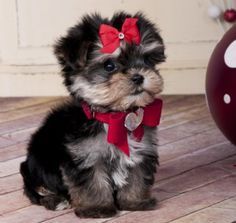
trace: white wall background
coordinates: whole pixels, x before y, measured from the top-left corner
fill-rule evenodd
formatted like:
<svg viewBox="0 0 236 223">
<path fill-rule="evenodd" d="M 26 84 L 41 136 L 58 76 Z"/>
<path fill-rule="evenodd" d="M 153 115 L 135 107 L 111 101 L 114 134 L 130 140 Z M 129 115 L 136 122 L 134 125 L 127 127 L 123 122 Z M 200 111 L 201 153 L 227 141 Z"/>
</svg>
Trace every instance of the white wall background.
<svg viewBox="0 0 236 223">
<path fill-rule="evenodd" d="M 84 13 L 95 12 L 99 12 L 105 16 L 111 16 L 115 10 L 125 10 L 129 12 L 135 12 L 141 10 L 160 27 L 167 47 L 168 61 L 160 68 L 166 84 L 164 93 L 169 94 L 188 94 L 203 93 L 204 89 L 205 69 L 210 55 L 216 43 L 223 34 L 217 23 L 208 18 L 207 9 L 210 1 L 204 0 L 91 0 L 0 0 L 0 96 L 62 95 L 67 94 L 61 83 L 61 78 L 58 74 L 59 68 L 53 55 L 51 47 L 54 42 L 59 36 L 64 34 L 69 27 L 75 24 Z M 214 0 L 219 3 L 221 1 Z"/>
</svg>

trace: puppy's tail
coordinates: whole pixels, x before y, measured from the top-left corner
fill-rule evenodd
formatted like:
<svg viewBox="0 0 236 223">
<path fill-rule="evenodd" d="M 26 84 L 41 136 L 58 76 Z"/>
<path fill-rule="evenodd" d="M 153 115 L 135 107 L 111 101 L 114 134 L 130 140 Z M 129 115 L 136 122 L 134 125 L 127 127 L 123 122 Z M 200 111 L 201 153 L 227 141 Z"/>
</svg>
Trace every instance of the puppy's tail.
<svg viewBox="0 0 236 223">
<path fill-rule="evenodd" d="M 37 193 L 36 193 L 34 184 L 34 180 L 31 175 L 28 167 L 28 163 L 27 160 L 23 162 L 22 162 L 20 166 L 20 172 L 23 178 L 24 184 L 24 193 L 30 200 L 33 204 L 40 204 L 40 200 L 41 196 Z"/>
</svg>

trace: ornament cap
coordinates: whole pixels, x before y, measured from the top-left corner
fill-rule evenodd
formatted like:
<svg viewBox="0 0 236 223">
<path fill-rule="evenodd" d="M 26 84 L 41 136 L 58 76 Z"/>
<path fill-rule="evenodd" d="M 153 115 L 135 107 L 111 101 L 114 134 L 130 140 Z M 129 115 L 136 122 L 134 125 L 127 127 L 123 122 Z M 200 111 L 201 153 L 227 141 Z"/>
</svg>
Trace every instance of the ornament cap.
<svg viewBox="0 0 236 223">
<path fill-rule="evenodd" d="M 236 10 L 234 9 L 227 9 L 224 13 L 224 17 L 225 21 L 230 22 L 228 23 L 232 23 L 236 21 Z"/>
</svg>

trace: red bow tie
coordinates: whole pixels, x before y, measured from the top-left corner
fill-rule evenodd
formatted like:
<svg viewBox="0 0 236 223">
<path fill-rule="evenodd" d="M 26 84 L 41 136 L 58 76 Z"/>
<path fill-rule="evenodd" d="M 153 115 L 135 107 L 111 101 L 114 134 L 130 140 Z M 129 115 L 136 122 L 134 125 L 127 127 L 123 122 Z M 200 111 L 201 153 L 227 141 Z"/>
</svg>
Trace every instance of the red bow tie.
<svg viewBox="0 0 236 223">
<path fill-rule="evenodd" d="M 122 26 L 122 29 L 120 33 L 116 28 L 105 24 L 101 24 L 99 32 L 100 39 L 102 43 L 103 47 L 101 50 L 102 53 L 113 53 L 120 45 L 120 41 L 124 39 L 127 43 L 131 44 L 132 42 L 138 45 L 139 45 L 141 40 L 139 31 L 136 22 L 137 24 L 138 19 L 136 18 L 126 18 Z"/>
<path fill-rule="evenodd" d="M 113 144 L 117 147 L 127 155 L 130 156 L 128 141 L 127 137 L 128 131 L 126 127 L 125 126 L 125 119 L 129 112 L 116 112 L 106 113 L 92 112 L 89 106 L 86 102 L 82 102 L 82 107 L 88 119 L 93 119 L 93 118 L 104 123 L 108 124 L 109 128 L 108 126 L 107 141 L 112 144 Z M 157 98 L 154 102 L 148 105 L 144 108 L 144 112 L 143 119 L 140 125 L 133 131 L 132 130 L 132 134 L 136 140 L 137 141 L 141 141 L 142 138 L 144 134 L 143 124 L 144 125 L 151 127 L 155 127 L 159 124 L 161 115 L 162 105 L 162 100 L 158 99 Z"/>
</svg>

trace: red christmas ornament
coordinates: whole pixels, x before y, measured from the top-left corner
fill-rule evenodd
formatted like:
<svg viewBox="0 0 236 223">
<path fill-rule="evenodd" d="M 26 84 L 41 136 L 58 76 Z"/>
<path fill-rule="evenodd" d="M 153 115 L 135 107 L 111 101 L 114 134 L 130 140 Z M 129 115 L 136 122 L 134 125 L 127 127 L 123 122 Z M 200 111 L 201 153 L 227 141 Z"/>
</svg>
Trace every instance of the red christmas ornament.
<svg viewBox="0 0 236 223">
<path fill-rule="evenodd" d="M 223 133 L 232 143 L 236 145 L 236 24 L 228 31 L 217 45 L 212 55 L 208 65 L 206 80 L 206 94 L 209 107 L 212 116 L 216 123 L 219 128 Z"/>
<path fill-rule="evenodd" d="M 224 13 L 224 17 L 225 21 L 232 23 L 236 21 L 236 10 L 234 9 L 227 9 Z"/>
</svg>

